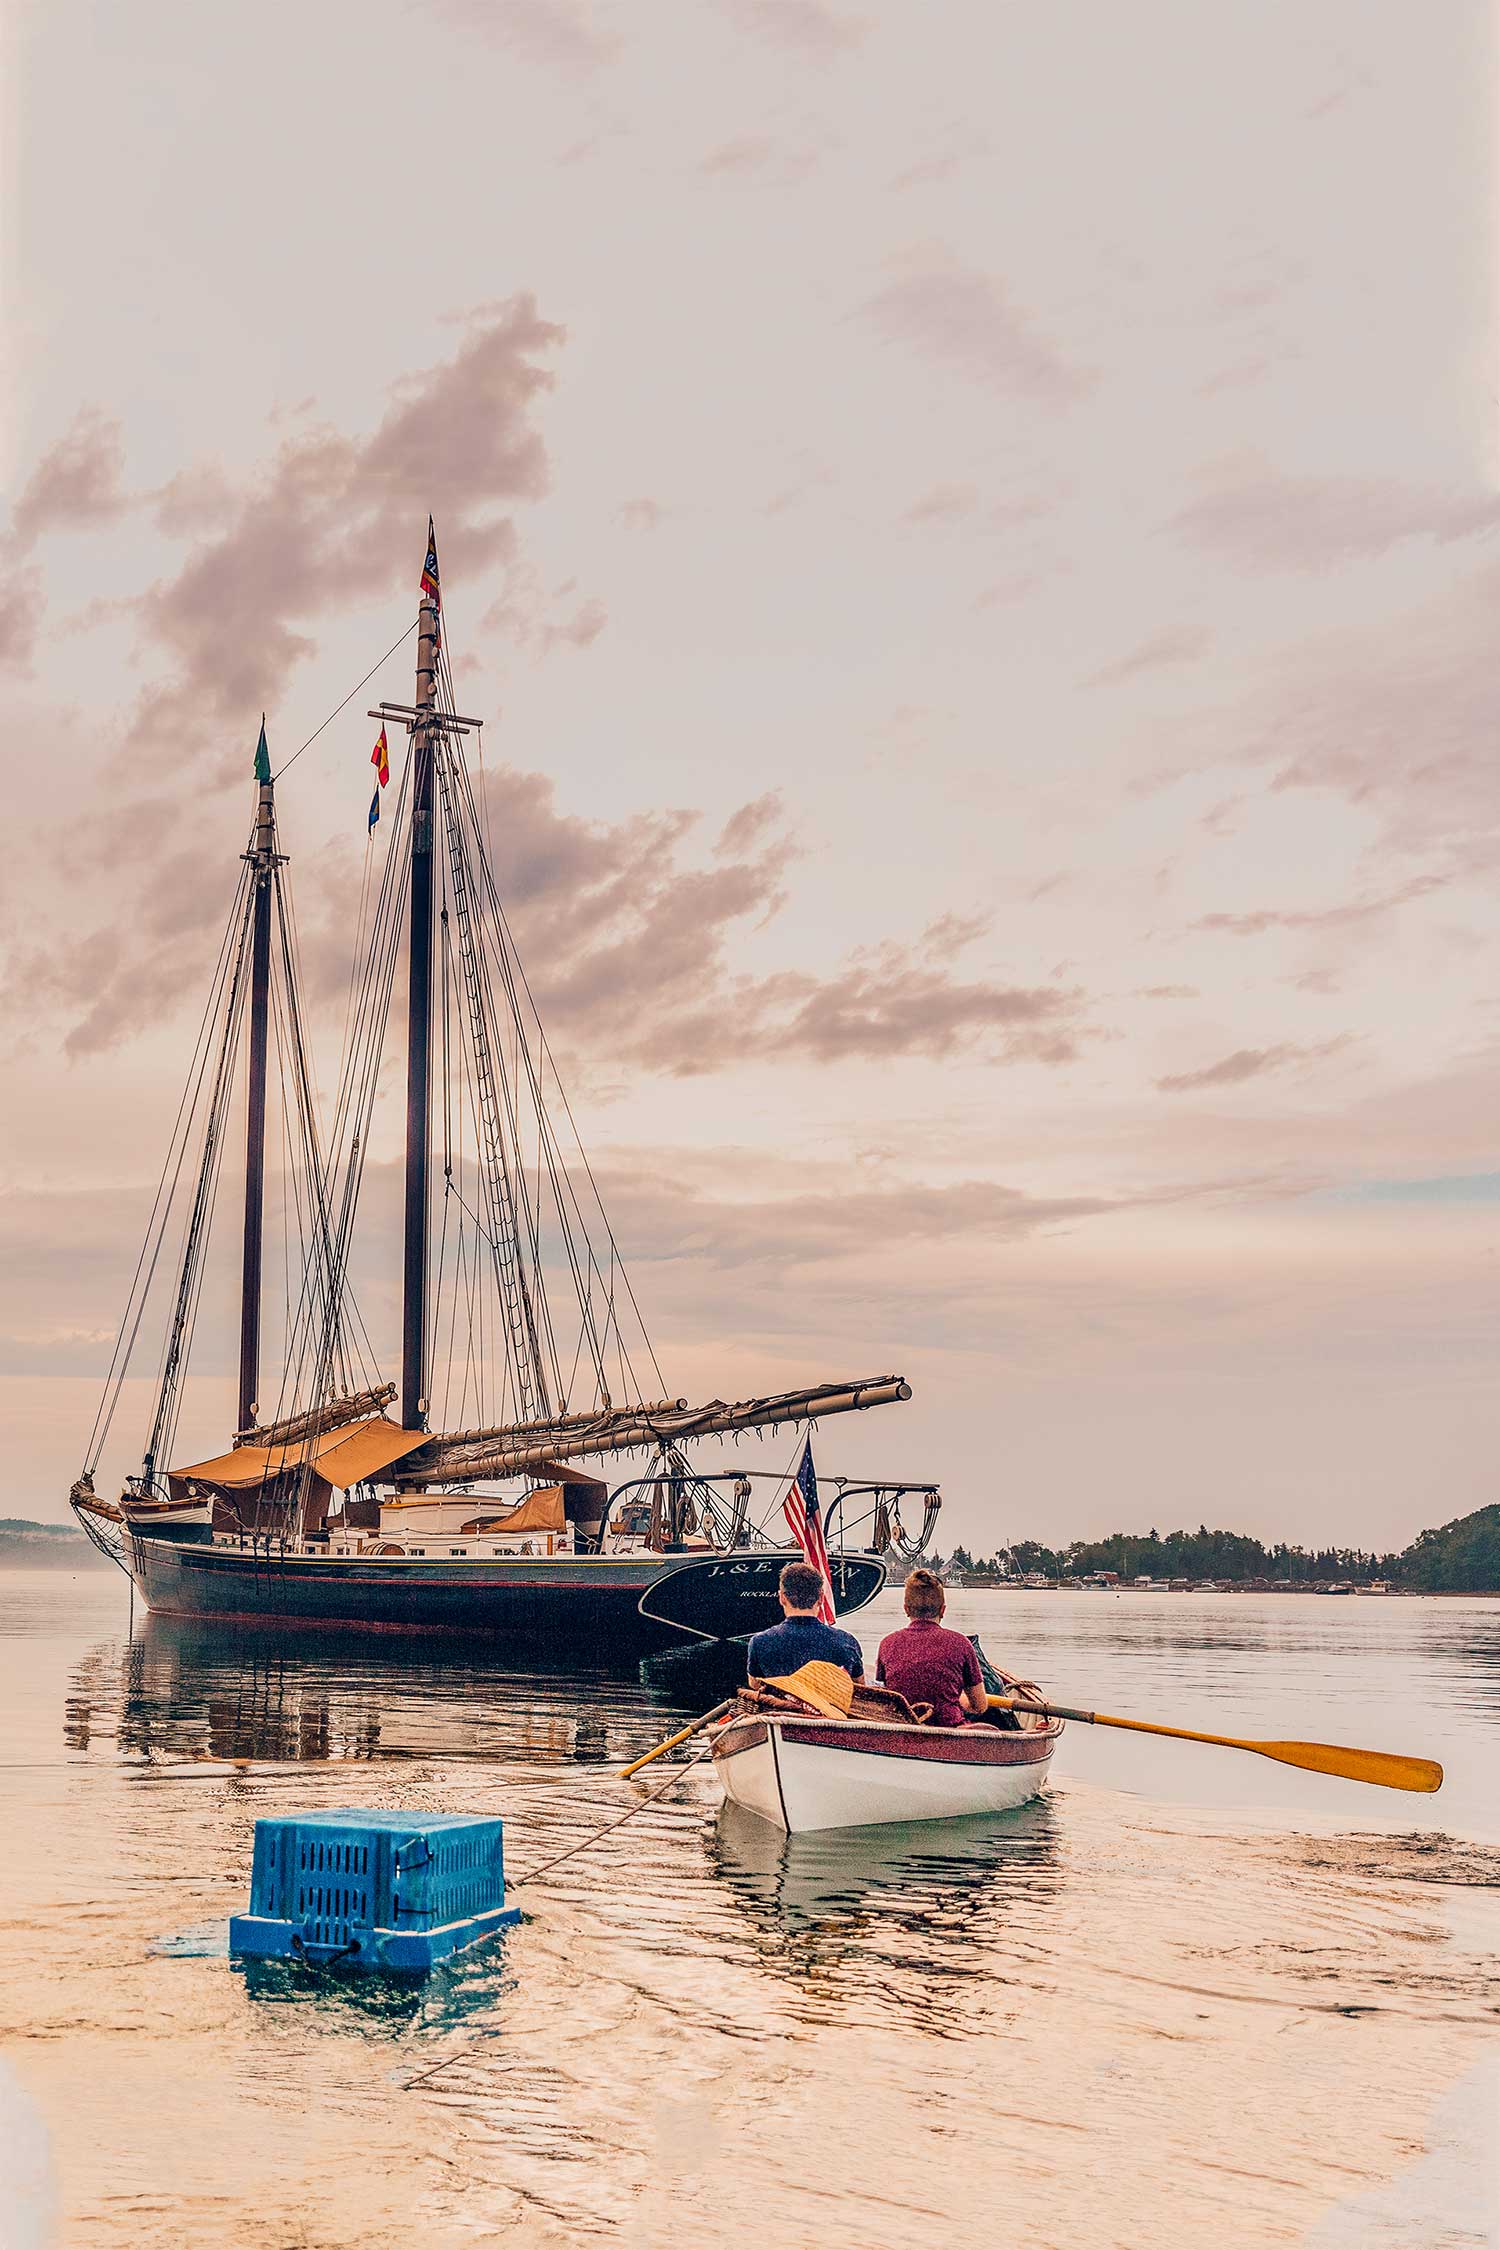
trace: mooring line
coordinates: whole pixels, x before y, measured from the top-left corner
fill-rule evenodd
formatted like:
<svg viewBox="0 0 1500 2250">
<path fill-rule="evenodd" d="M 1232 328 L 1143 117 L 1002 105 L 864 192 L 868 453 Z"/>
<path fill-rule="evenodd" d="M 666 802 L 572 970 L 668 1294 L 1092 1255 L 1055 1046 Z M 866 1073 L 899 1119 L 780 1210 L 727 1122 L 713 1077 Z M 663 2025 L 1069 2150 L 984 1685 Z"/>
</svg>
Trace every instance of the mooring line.
<svg viewBox="0 0 1500 2250">
<path fill-rule="evenodd" d="M 691 1771 L 703 1762 L 708 1753 L 700 1752 L 688 1761 L 666 1782 L 643 1797 L 618 1818 L 580 1840 L 527 1874 L 507 1883 L 507 1889 L 523 1889 L 539 1880 L 565 1861 L 589 1848 L 679 1786 Z M 403 2083 L 403 2090 L 410 2091 L 425 2087 L 448 2069 L 480 2051 L 486 2041 L 472 2041 Z"/>
<path fill-rule="evenodd" d="M 515 1888 L 523 1888 L 536 1881 L 556 1867 L 613 1832 L 680 1784 L 693 1769 L 704 1762 L 707 1752 L 700 1752 L 688 1761 L 665 1783 L 642 1798 L 622 1815 L 579 1841 L 526 1875 L 516 1878 Z"/>
</svg>

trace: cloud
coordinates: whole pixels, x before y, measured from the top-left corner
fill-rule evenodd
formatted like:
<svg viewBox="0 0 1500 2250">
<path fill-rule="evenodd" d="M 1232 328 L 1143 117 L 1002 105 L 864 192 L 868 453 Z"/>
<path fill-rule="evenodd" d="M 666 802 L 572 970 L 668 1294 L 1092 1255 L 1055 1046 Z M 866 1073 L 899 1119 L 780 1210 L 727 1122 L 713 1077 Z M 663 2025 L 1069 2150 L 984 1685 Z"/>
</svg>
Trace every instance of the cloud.
<svg viewBox="0 0 1500 2250">
<path fill-rule="evenodd" d="M 1205 628 L 1183 625 L 1165 629 L 1146 638 L 1119 658 L 1086 676 L 1082 684 L 1090 688 L 1118 684 L 1144 672 L 1192 662 L 1206 654 L 1212 644 L 1213 635 Z"/>
<path fill-rule="evenodd" d="M 792 852 L 774 796 L 748 802 L 725 821 L 706 863 L 695 863 L 696 813 L 663 809 L 607 824 L 563 812 L 544 776 L 491 768 L 477 785 L 499 885 L 548 1031 L 584 1071 L 630 1067 L 686 1078 L 772 1057 L 828 1062 L 977 1053 L 999 1061 L 1069 1062 L 1090 1035 L 1082 993 L 1054 981 L 1027 985 L 952 970 L 953 957 L 982 934 L 983 921 L 945 915 L 909 945 L 894 943 L 850 956 L 828 975 L 782 970 L 759 976 L 743 966 L 747 936 L 777 913 Z M 202 812 L 160 862 L 156 879 L 125 918 L 112 910 L 97 931 L 69 924 L 14 956 L 5 998 L 16 1026 L 56 1025 L 74 1059 L 96 1053 L 175 1013 L 201 985 L 227 908 L 231 861 L 222 844 L 222 814 Z M 299 883 L 300 952 L 310 1006 L 343 1004 L 359 899 L 359 854 L 337 847 L 319 859 L 317 884 Z M 143 802 L 102 822 L 74 827 L 67 846 L 72 889 L 97 898 L 111 866 L 132 863 L 131 836 L 159 831 L 166 807 Z"/>
<path fill-rule="evenodd" d="M 1443 852 L 1455 870 L 1489 871 L 1500 856 L 1500 669 L 1495 662 L 1495 620 L 1500 611 L 1500 564 L 1487 559 L 1420 604 L 1404 601 L 1398 611 L 1307 640 L 1288 652 L 1249 708 L 1240 741 L 1243 756 L 1272 770 L 1274 790 L 1327 789 L 1386 822 L 1381 847 L 1401 854 Z"/>
<path fill-rule="evenodd" d="M 858 46 L 865 37 L 865 25 L 856 19 L 841 15 L 821 4 L 821 0 L 726 0 L 729 17 L 740 29 L 794 49 L 808 59 L 829 60 Z"/>
<path fill-rule="evenodd" d="M 123 484 L 124 446 L 120 425 L 97 408 L 84 408 L 64 437 L 43 456 L 22 490 L 12 512 L 12 546 L 25 553 L 40 538 L 54 532 L 92 529 L 117 519 L 129 503 Z"/>
<path fill-rule="evenodd" d="M 968 484 L 946 483 L 932 487 L 905 511 L 901 520 L 912 525 L 935 522 L 953 522 L 972 514 L 978 499 L 976 488 Z"/>
<path fill-rule="evenodd" d="M 1011 304 L 1000 284 L 991 276 L 929 258 L 866 301 L 862 313 L 886 341 L 910 346 L 1005 394 L 1053 405 L 1070 404 L 1092 387 L 1092 378 L 1068 362 Z"/>
<path fill-rule="evenodd" d="M 659 504 L 647 497 L 637 497 L 623 503 L 618 511 L 618 520 L 624 529 L 653 532 L 662 521 L 663 511 Z"/>
<path fill-rule="evenodd" d="M 500 771 L 487 784 L 497 874 L 548 1026 L 592 1057 L 680 1076 L 699 1075 L 759 1058 L 796 1057 L 824 1062 L 973 1051 L 1010 1060 L 1070 1061 L 1087 1035 L 1082 994 L 1056 984 L 1025 986 L 950 972 L 951 956 L 983 926 L 945 917 L 913 945 L 890 944 L 849 958 L 828 976 L 785 970 L 758 977 L 740 967 L 745 932 L 776 914 L 791 854 L 774 797 L 755 800 L 732 815 L 717 838 L 712 868 L 692 866 L 685 853 L 697 816 L 681 810 L 644 814 L 611 826 L 560 812 L 551 787 L 541 776 Z"/>
<path fill-rule="evenodd" d="M 778 828 L 782 813 L 782 801 L 779 792 L 771 791 L 737 809 L 725 823 L 714 846 L 716 854 L 732 856 L 762 842 L 770 832 Z"/>
<path fill-rule="evenodd" d="M 742 136 L 719 146 L 703 158 L 698 166 L 699 172 L 707 176 L 760 171 L 776 153 L 777 143 L 767 136 Z"/>
<path fill-rule="evenodd" d="M 103 1051 L 173 1016 L 187 1002 L 200 1003 L 234 889 L 229 861 L 215 865 L 213 822 L 198 813 L 180 814 L 170 803 L 142 799 L 110 816 L 77 823 L 66 848 L 66 880 L 53 890 L 70 903 L 67 926 L 29 944 L 10 943 L 7 974 L 0 993 L 6 1013 L 21 1036 L 40 1024 L 60 1033 L 63 1051 L 74 1061 Z M 150 853 L 151 881 L 130 887 L 127 913 L 94 930 L 78 929 L 77 896 L 108 897 L 110 877 L 120 865 L 142 866 Z M 201 962 L 202 975 L 195 983 L 188 965 Z"/>
<path fill-rule="evenodd" d="M 934 1187 L 909 1180 L 876 1187 L 837 1185 L 802 1194 L 724 1194 L 683 1179 L 680 1164 L 655 1166 L 610 1167 L 598 1175 L 601 1194 L 618 1230 L 633 1246 L 632 1265 L 687 1260 L 727 1270 L 773 1262 L 780 1271 L 866 1256 L 874 1245 L 971 1241 L 1015 1242 L 1037 1232 L 1121 1208 L 1114 1200 L 1093 1196 L 1042 1198 L 979 1178 Z M 755 1179 L 755 1160 L 747 1152 L 738 1171 Z M 736 1168 L 725 1164 L 722 1178 L 736 1177 Z"/>
<path fill-rule="evenodd" d="M 18 569 L 0 578 L 0 666 L 22 672 L 29 668 L 34 654 L 44 603 L 36 591 L 30 574 Z"/>
<path fill-rule="evenodd" d="M 1351 1035 L 1345 1034 L 1317 1044 L 1303 1046 L 1287 1043 L 1261 1049 L 1240 1049 L 1201 1069 L 1158 1078 L 1155 1083 L 1161 1092 L 1182 1092 L 1236 1084 L 1301 1063 L 1318 1060 L 1340 1051 L 1351 1043 Z"/>
<path fill-rule="evenodd" d="M 516 552 L 509 506 L 541 496 L 549 481 L 546 454 L 530 413 L 550 378 L 540 362 L 563 332 L 540 318 L 529 295 L 476 314 L 452 357 L 399 383 L 376 430 L 363 439 L 315 426 L 286 439 L 262 474 L 239 487 L 208 468 L 174 480 L 163 495 L 164 521 L 181 522 L 185 494 L 207 529 L 176 573 L 152 587 L 137 605 L 142 634 L 170 669 L 141 699 L 130 739 L 138 766 L 180 762 L 229 728 L 242 730 L 316 646 L 308 628 L 321 616 L 413 583 L 427 513 L 437 517 L 441 555 L 452 576 L 472 582 Z"/>
<path fill-rule="evenodd" d="M 1448 877 L 1430 874 L 1413 878 L 1382 896 L 1352 901 L 1333 907 L 1311 910 L 1266 909 L 1241 912 L 1216 912 L 1199 918 L 1190 925 L 1194 929 L 1240 936 L 1256 936 L 1272 930 L 1299 930 L 1336 928 L 1377 919 L 1408 903 L 1447 887 Z"/>
<path fill-rule="evenodd" d="M 460 27 L 483 33 L 493 44 L 507 49 L 522 59 L 577 76 L 590 74 L 616 58 L 621 42 L 600 20 L 601 11 L 588 0 L 437 0 L 442 13 Z"/>
<path fill-rule="evenodd" d="M 1168 527 L 1199 546 L 1210 548 L 1246 568 L 1315 571 L 1380 554 L 1401 541 L 1421 537 L 1447 542 L 1469 538 L 1500 526 L 1500 500 L 1489 494 L 1408 485 L 1392 480 L 1346 476 L 1300 477 L 1275 469 L 1256 455 L 1237 455 L 1208 471 L 1209 489 L 1168 520 Z"/>
</svg>

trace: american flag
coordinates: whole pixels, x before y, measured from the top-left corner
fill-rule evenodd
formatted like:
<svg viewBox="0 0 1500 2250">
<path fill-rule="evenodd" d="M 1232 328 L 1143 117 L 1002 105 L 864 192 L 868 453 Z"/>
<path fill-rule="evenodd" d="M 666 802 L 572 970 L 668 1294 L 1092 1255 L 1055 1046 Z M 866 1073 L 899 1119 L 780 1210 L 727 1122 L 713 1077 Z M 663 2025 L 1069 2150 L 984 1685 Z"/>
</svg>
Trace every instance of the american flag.
<svg viewBox="0 0 1500 2250">
<path fill-rule="evenodd" d="M 836 1623 L 828 1558 L 820 1514 L 816 1480 L 809 1437 L 805 1442 L 799 1466 L 783 1505 L 784 1516 L 805 1558 L 822 1575 L 823 1591 L 818 1607 L 818 1615 L 828 1626 Z"/>
</svg>

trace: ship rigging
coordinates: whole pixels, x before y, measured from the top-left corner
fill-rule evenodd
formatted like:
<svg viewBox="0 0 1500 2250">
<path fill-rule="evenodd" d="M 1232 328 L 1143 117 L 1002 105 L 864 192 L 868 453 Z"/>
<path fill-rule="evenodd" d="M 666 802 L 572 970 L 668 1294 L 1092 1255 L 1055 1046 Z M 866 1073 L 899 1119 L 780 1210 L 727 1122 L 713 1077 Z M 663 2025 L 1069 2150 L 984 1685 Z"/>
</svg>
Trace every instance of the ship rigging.
<svg viewBox="0 0 1500 2250">
<path fill-rule="evenodd" d="M 493 842 L 505 805 L 478 758 L 482 722 L 458 714 L 447 650 L 435 537 L 430 527 L 419 602 L 414 702 L 378 704 L 377 777 L 333 1114 L 321 1130 L 299 973 L 297 927 L 263 721 L 256 756 L 254 818 L 149 1224 L 73 1503 L 85 1529 L 129 1571 L 150 1606 L 178 1613 L 436 1629 L 607 1633 L 632 1642 L 681 1632 L 746 1632 L 774 1615 L 778 1491 L 758 1522 L 749 1477 L 696 1469 L 685 1447 L 891 1404 L 911 1395 L 900 1376 L 824 1381 L 731 1402 L 670 1396 L 566 1096 L 500 893 Z M 231 1449 L 179 1467 L 177 1438 L 243 1056 L 245 1089 L 237 1408 Z M 845 1524 L 832 1563 L 836 1606 L 857 1608 L 884 1583 L 883 1553 L 914 1554 L 927 1544 L 939 1502 L 935 1486 L 860 1482 L 864 1521 Z M 383 1325 L 394 1166 L 374 1158 L 392 1003 L 405 968 L 399 1383 L 371 1338 Z M 112 1500 L 95 1483 L 159 1279 L 175 1272 L 141 1468 Z M 265 1349 L 268 1118 L 279 1123 L 283 1284 L 278 1354 Z M 578 1466 L 633 1453 L 649 1455 L 651 1502 Z M 408 739 L 387 811 L 385 745 L 393 729 Z M 908 1536 L 899 1509 L 903 1493 L 921 1496 L 923 1530 Z M 519 1480 L 509 1495 L 475 1487 Z"/>
</svg>

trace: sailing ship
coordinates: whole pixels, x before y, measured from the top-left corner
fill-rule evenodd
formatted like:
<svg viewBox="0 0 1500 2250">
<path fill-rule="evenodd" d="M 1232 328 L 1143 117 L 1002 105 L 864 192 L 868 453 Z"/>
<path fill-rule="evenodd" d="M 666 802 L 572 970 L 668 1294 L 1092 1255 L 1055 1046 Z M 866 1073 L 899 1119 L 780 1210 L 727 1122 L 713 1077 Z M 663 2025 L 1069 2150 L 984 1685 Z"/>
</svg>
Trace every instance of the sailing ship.
<svg viewBox="0 0 1500 2250">
<path fill-rule="evenodd" d="M 171 1143 L 72 1506 L 91 1537 L 126 1570 L 151 1610 L 199 1619 L 586 1638 L 607 1648 L 738 1637 L 776 1620 L 786 1474 L 698 1466 L 691 1449 L 757 1432 L 802 1432 L 818 1421 L 908 1399 L 901 1376 L 824 1381 L 768 1395 L 695 1404 L 667 1393 L 596 1180 L 583 1151 L 498 886 L 489 834 L 505 809 L 485 783 L 479 721 L 457 713 L 445 639 L 436 541 L 430 524 L 418 609 L 415 700 L 377 705 L 376 784 L 334 1113 L 320 1117 L 304 1026 L 294 911 L 263 721 L 256 755 L 254 815 Z M 239 1245 L 238 1413 L 227 1450 L 181 1463 L 176 1442 L 244 1057 L 245 1166 Z M 360 1305 L 387 1265 L 360 1227 L 393 993 L 404 960 L 406 1004 L 399 1381 L 387 1376 Z M 928 1544 L 940 1500 L 935 1484 L 838 1480 L 823 1520 L 835 1609 L 857 1611 L 882 1588 L 888 1557 L 912 1558 Z M 144 1458 L 115 1498 L 95 1483 L 157 1279 L 174 1273 Z M 272 1047 L 278 1064 L 284 1295 L 279 1356 L 262 1351 Z M 614 1487 L 592 1468 L 634 1453 L 647 1470 Z M 408 752 L 386 800 L 390 731 L 405 731 Z M 908 1535 L 900 1511 L 915 1498 L 924 1508 L 921 1532 Z M 379 854 L 377 828 L 388 801 L 390 849 Z M 274 1394 L 262 1373 L 279 1358 Z"/>
</svg>

